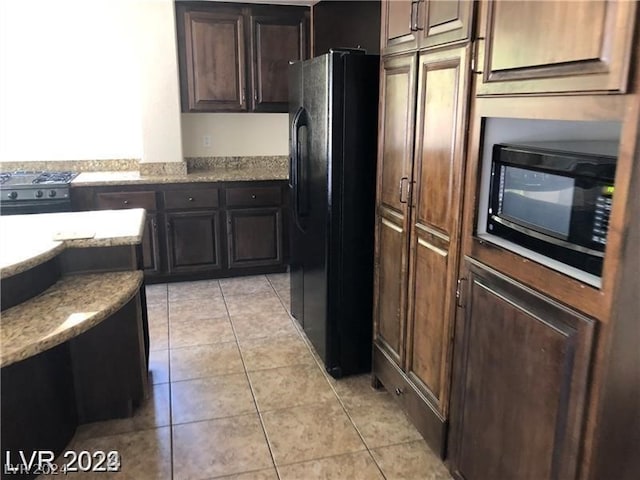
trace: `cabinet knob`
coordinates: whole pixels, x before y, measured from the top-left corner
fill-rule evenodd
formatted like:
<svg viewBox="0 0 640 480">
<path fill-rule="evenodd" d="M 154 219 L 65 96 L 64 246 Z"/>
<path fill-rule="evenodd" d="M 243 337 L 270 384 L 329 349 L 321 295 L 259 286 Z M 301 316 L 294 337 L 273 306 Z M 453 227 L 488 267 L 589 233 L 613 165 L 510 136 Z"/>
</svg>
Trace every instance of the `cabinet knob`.
<svg viewBox="0 0 640 480">
<path fill-rule="evenodd" d="M 252 194 L 251 197 L 252 199 L 256 199 L 256 195 L 254 194 Z"/>
<path fill-rule="evenodd" d="M 128 200 L 124 200 L 123 203 L 124 205 L 128 205 L 129 203 L 129 201 Z"/>
<path fill-rule="evenodd" d="M 395 389 L 395 393 L 398 397 L 399 396 L 404 393 L 404 390 L 402 388 L 398 387 Z"/>
<path fill-rule="evenodd" d="M 189 197 L 188 200 L 188 201 L 193 202 L 194 200 L 194 198 L 193 197 Z"/>
</svg>

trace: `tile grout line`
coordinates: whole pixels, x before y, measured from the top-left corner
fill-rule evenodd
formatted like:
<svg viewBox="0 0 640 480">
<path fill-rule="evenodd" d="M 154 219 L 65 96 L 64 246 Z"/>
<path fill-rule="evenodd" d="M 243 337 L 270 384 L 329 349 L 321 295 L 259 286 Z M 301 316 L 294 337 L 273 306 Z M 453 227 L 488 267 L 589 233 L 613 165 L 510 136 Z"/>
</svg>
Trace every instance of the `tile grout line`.
<svg viewBox="0 0 640 480">
<path fill-rule="evenodd" d="M 268 449 L 278 480 L 281 480 L 280 472 L 276 464 L 274 455 L 271 446 L 262 415 L 259 409 L 254 389 L 245 362 L 243 353 L 239 342 L 234 324 L 233 324 L 224 292 L 222 292 L 223 300 L 229 316 L 231 325 L 236 342 L 236 343 L 243 367 L 244 372 L 249 386 L 253 401 Z M 265 274 L 266 281 L 271 285 L 271 284 Z"/>
</svg>

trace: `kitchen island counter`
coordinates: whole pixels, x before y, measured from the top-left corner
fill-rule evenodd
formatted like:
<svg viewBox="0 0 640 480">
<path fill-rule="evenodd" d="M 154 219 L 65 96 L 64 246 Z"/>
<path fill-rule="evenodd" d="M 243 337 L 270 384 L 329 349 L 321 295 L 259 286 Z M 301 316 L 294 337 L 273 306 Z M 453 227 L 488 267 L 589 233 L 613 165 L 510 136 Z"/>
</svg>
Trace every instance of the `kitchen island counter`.
<svg viewBox="0 0 640 480">
<path fill-rule="evenodd" d="M 0 278 L 5 279 L 25 271 L 49 260 L 68 248 L 80 248 L 107 247 L 139 244 L 142 239 L 146 211 L 139 209 L 118 210 L 118 211 L 109 210 L 82 212 L 70 212 L 30 215 L 0 216 Z"/>
</svg>

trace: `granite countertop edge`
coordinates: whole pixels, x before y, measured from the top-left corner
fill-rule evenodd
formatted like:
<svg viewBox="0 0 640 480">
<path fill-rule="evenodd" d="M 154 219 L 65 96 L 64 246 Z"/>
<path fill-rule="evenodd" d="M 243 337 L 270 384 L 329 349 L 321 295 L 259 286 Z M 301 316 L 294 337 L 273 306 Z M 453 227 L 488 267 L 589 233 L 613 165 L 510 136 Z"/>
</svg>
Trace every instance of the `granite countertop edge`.
<svg viewBox="0 0 640 480">
<path fill-rule="evenodd" d="M 71 183 L 71 187 L 94 186 L 159 184 L 188 183 L 229 182 L 258 181 L 285 181 L 289 179 L 288 168 L 265 169 L 257 168 L 239 168 L 235 169 L 217 169 L 196 171 L 181 175 L 141 175 L 139 171 L 86 172 L 80 173 Z"/>
<path fill-rule="evenodd" d="M 129 302 L 139 289 L 143 281 L 143 274 L 140 270 L 130 272 L 114 272 L 97 274 L 77 275 L 61 279 L 52 287 L 38 296 L 24 302 L 3 312 L 4 321 L 0 323 L 0 328 L 7 329 L 6 324 L 11 322 L 12 311 L 17 312 L 35 322 L 39 320 L 44 322 L 53 315 L 59 314 L 58 309 L 49 307 L 47 303 L 47 293 L 52 297 L 49 303 L 53 303 L 61 297 L 68 295 L 64 288 L 77 288 L 78 281 L 82 282 L 86 291 L 100 289 L 94 294 L 103 296 L 106 305 L 97 312 L 93 312 L 81 321 L 65 327 L 63 318 L 62 325 L 49 334 L 37 338 L 17 347 L 10 348 L 0 345 L 1 354 L 0 367 L 6 367 L 17 362 L 27 359 L 57 346 L 85 332 L 102 322 Z M 11 338 L 11 343 L 19 342 L 21 335 L 28 335 L 28 326 L 20 325 L 20 334 L 15 338 Z M 110 292 L 113 296 L 105 297 L 105 282 L 113 287 Z M 81 310 L 85 306 L 84 302 L 76 309 Z M 55 293 L 51 294 L 50 289 L 57 289 Z M 4 341 L 6 330 L 2 335 Z M 16 324 L 10 327 L 17 328 Z"/>
</svg>

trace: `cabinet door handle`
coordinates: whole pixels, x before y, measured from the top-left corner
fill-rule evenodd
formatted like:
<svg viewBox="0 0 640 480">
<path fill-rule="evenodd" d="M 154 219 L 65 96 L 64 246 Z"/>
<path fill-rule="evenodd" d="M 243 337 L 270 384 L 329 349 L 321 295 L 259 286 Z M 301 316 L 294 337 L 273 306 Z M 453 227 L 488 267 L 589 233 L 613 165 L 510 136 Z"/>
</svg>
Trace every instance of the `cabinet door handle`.
<svg viewBox="0 0 640 480">
<path fill-rule="evenodd" d="M 129 200 L 124 200 L 123 203 L 124 205 L 128 205 L 129 204 Z"/>
<path fill-rule="evenodd" d="M 395 394 L 398 396 L 402 395 L 404 393 L 404 389 L 399 387 L 398 386 L 395 390 Z"/>
<path fill-rule="evenodd" d="M 252 199 L 256 199 L 256 195 L 254 194 L 252 194 L 251 197 Z"/>
<path fill-rule="evenodd" d="M 152 228 L 154 232 L 157 232 L 157 228 L 158 228 L 156 219 L 152 219 L 151 224 L 152 224 Z"/>
<path fill-rule="evenodd" d="M 422 0 L 415 0 L 411 2 L 411 22 L 410 29 L 412 32 L 419 31 L 423 30 L 423 28 L 419 26 L 419 6 Z"/>
<path fill-rule="evenodd" d="M 194 198 L 192 197 L 188 197 L 188 201 L 191 202 L 195 201 L 194 200 Z"/>
<path fill-rule="evenodd" d="M 408 177 L 404 176 L 400 178 L 399 187 L 399 199 L 400 203 L 404 203 L 405 204 L 407 203 L 407 199 L 403 197 L 403 192 L 405 191 L 404 186 L 404 182 L 408 182 Z M 407 187 L 407 191 L 408 193 L 408 189 Z"/>
</svg>

